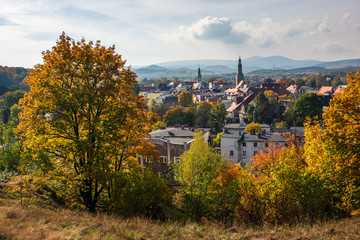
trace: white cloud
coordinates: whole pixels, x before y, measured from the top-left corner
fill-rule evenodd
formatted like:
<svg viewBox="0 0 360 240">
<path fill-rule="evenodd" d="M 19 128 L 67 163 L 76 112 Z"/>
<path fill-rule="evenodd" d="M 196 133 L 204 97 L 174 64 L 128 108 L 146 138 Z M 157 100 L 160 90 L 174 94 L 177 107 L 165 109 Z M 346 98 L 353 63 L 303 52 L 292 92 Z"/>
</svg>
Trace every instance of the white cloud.
<svg viewBox="0 0 360 240">
<path fill-rule="evenodd" d="M 262 48 L 268 48 L 277 45 L 291 42 L 294 38 L 305 38 L 316 34 L 320 29 L 323 33 L 330 31 L 327 22 L 327 15 L 319 26 L 312 21 L 295 20 L 286 24 L 282 24 L 275 22 L 270 18 L 263 18 L 253 23 L 246 21 L 240 21 L 232 24 L 229 18 L 206 17 L 188 26 L 182 26 L 177 30 L 170 34 L 162 36 L 166 39 L 181 41 L 218 41 L 227 44 L 241 44 L 246 43 Z"/>
<path fill-rule="evenodd" d="M 319 24 L 318 28 L 319 32 L 323 33 L 327 33 L 331 31 L 331 30 L 328 23 L 328 17 L 327 15 L 321 20 L 323 21 Z"/>
<path fill-rule="evenodd" d="M 193 37 L 199 39 L 210 40 L 219 38 L 230 35 L 232 27 L 229 18 L 215 18 L 207 17 L 203 19 L 202 19 L 191 26 L 189 29 L 190 32 Z"/>
<path fill-rule="evenodd" d="M 348 20 L 349 22 L 350 13 L 348 12 L 346 13 L 345 13 L 341 19 L 341 23 L 344 24 L 348 24 L 349 23 Z"/>
<path fill-rule="evenodd" d="M 236 31 L 233 27 L 229 18 L 225 18 L 211 17 L 208 16 L 194 23 L 189 26 L 182 26 L 176 31 L 168 35 L 163 36 L 167 39 L 185 41 L 203 40 L 204 41 L 218 41 L 229 44 L 242 43 L 247 39 L 247 35 L 242 32 Z"/>
<path fill-rule="evenodd" d="M 343 53 L 347 51 L 348 50 L 339 43 L 339 42 L 332 41 L 328 41 L 316 46 L 315 46 L 314 50 L 316 51 L 314 52 L 325 53 L 332 54 Z"/>
</svg>

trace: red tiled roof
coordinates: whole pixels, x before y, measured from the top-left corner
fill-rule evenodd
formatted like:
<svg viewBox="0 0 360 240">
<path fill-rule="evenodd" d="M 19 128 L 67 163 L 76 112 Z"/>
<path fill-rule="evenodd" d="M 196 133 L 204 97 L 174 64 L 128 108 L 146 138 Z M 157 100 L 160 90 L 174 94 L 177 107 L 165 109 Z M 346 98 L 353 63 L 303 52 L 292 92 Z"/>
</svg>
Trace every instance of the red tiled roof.
<svg viewBox="0 0 360 240">
<path fill-rule="evenodd" d="M 324 95 L 326 93 L 332 93 L 333 89 L 332 86 L 322 86 L 318 92 L 318 95 Z"/>
</svg>

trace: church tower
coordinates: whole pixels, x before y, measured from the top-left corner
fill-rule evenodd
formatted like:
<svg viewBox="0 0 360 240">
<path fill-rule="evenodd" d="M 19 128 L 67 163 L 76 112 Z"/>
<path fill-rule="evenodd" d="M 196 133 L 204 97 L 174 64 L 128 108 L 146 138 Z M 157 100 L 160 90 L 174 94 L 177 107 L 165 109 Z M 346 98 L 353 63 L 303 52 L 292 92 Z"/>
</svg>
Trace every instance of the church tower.
<svg viewBox="0 0 360 240">
<path fill-rule="evenodd" d="M 198 74 L 197 81 L 198 83 L 202 82 L 202 78 L 200 69 L 200 65 L 198 69 Z"/>
<path fill-rule="evenodd" d="M 236 87 L 241 81 L 245 80 L 242 70 L 241 56 L 240 58 L 239 56 L 238 65 L 238 72 L 236 76 Z"/>
</svg>

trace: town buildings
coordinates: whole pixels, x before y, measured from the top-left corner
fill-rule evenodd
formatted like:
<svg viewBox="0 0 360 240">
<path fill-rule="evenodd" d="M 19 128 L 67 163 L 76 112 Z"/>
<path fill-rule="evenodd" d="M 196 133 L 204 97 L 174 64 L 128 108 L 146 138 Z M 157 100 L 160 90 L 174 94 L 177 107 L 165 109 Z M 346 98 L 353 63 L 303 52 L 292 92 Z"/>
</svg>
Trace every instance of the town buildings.
<svg viewBox="0 0 360 240">
<path fill-rule="evenodd" d="M 283 146 L 287 142 L 289 137 L 294 137 L 298 140 L 300 144 L 303 143 L 304 131 L 304 127 L 296 127 L 288 129 L 274 129 L 269 125 L 264 124 L 260 124 L 261 128 L 261 132 L 258 133 L 252 132 L 249 133 L 245 132 L 246 125 L 238 124 L 229 124 L 224 127 L 223 133 L 221 137 L 221 152 L 228 161 L 232 160 L 236 164 L 240 164 L 244 166 L 250 162 L 252 157 L 261 152 L 261 150 L 266 151 L 270 148 L 276 145 Z"/>
<path fill-rule="evenodd" d="M 159 174 L 166 172 L 169 163 L 180 164 L 180 155 L 189 149 L 191 144 L 194 139 L 195 131 L 198 130 L 202 131 L 204 135 L 204 140 L 208 143 L 210 136 L 210 129 L 206 128 L 195 128 L 181 126 L 177 126 L 173 127 L 163 127 L 157 130 L 150 132 L 151 137 L 147 140 L 155 146 L 160 153 L 160 159 L 156 159 L 151 163 L 150 159 L 145 156 L 140 156 L 139 161 L 141 165 L 147 166 L 151 164 L 156 172 L 161 173 Z"/>
</svg>

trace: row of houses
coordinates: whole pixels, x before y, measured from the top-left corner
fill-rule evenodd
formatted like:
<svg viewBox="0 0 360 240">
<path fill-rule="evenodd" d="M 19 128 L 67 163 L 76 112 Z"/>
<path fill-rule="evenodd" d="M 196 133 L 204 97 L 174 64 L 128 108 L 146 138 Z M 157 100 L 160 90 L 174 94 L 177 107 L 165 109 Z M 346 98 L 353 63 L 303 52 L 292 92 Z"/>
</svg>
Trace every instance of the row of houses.
<svg viewBox="0 0 360 240">
<path fill-rule="evenodd" d="M 251 159 L 262 150 L 266 151 L 275 145 L 282 146 L 287 143 L 289 137 L 294 137 L 298 139 L 299 143 L 303 143 L 304 131 L 304 127 L 295 127 L 288 129 L 273 129 L 270 125 L 262 124 L 260 125 L 262 129 L 260 133 L 249 133 L 245 132 L 246 125 L 236 124 L 227 124 L 223 129 L 223 133 L 221 137 L 221 148 L 218 149 L 225 158 L 228 161 L 232 160 L 235 165 L 239 164 L 243 166 L 251 162 Z M 151 164 L 155 171 L 160 174 L 167 171 L 169 164 L 181 164 L 180 156 L 190 148 L 191 144 L 194 140 L 195 131 L 199 130 L 203 132 L 204 136 L 204 141 L 211 142 L 211 134 L 210 129 L 204 128 L 192 128 L 180 126 L 176 127 L 172 127 L 164 128 L 151 132 L 148 141 L 155 145 L 160 154 L 160 158 L 151 163 L 147 157 L 140 157 L 139 161 L 142 165 L 147 166 Z"/>
</svg>

